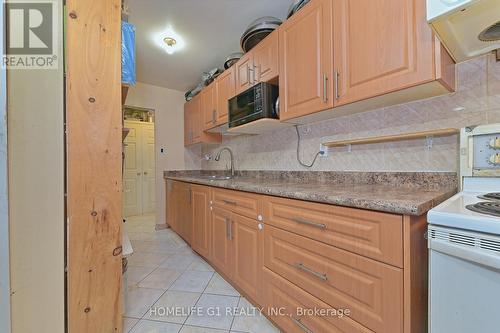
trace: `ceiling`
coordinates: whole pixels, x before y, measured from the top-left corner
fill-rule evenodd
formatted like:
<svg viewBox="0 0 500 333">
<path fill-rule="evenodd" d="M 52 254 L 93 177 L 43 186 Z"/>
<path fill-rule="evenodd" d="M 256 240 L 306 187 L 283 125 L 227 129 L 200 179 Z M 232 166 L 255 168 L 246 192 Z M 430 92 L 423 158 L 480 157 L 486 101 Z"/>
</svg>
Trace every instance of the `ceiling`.
<svg viewBox="0 0 500 333">
<path fill-rule="evenodd" d="M 129 22 L 136 26 L 137 81 L 182 91 L 187 91 L 198 83 L 203 72 L 217 67 L 222 68 L 226 57 L 231 53 L 240 50 L 239 41 L 241 36 L 248 26 L 254 19 L 264 16 L 274 16 L 284 20 L 292 0 L 139 0 L 126 0 L 129 10 Z M 171 55 L 167 53 L 155 43 L 155 37 L 169 26 L 185 39 L 186 45 L 183 49 Z"/>
</svg>

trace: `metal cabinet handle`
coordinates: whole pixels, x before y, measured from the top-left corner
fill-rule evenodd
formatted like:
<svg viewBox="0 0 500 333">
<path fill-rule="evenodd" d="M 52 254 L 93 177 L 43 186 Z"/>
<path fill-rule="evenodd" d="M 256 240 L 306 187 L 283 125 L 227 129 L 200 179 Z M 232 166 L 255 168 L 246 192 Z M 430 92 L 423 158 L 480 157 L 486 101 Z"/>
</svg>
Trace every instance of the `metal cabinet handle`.
<svg viewBox="0 0 500 333">
<path fill-rule="evenodd" d="M 247 64 L 247 84 L 250 85 L 251 85 L 250 78 L 250 72 L 251 70 L 249 64 Z"/>
<path fill-rule="evenodd" d="M 300 217 L 296 217 L 291 219 L 297 223 L 306 225 L 318 228 L 323 230 L 327 228 L 328 227 L 324 224 L 312 222 L 304 219 Z"/>
<path fill-rule="evenodd" d="M 335 98 L 337 101 L 340 97 L 339 86 L 340 77 L 340 73 L 336 70 L 334 73 L 334 82 Z"/>
<path fill-rule="evenodd" d="M 137 176 L 140 176 L 142 174 L 139 172 L 138 171 Z"/>
<path fill-rule="evenodd" d="M 319 273 L 309 268 L 302 263 L 295 263 L 293 266 L 299 269 L 316 277 L 324 281 L 327 281 L 328 279 L 327 274 L 323 273 Z"/>
<path fill-rule="evenodd" d="M 224 200 L 226 199 L 222 200 L 225 204 L 233 205 L 236 206 L 237 204 L 237 202 L 236 201 Z"/>
<path fill-rule="evenodd" d="M 258 66 L 255 65 L 255 62 L 253 65 L 253 83 L 254 85 L 257 81 L 256 76 L 256 70 Z M 260 75 L 260 70 L 259 73 Z M 260 65 L 259 66 L 260 68 Z"/>
<path fill-rule="evenodd" d="M 188 197 L 189 201 L 190 206 L 192 202 L 192 189 L 193 188 L 189 187 L 189 199 Z"/>
<path fill-rule="evenodd" d="M 229 218 L 226 217 L 225 219 L 226 239 L 229 239 L 229 228 L 228 230 L 229 224 Z"/>
<path fill-rule="evenodd" d="M 230 219 L 228 224 L 229 226 L 228 239 L 231 241 L 233 239 L 232 230 L 232 225 L 233 221 Z"/>
<path fill-rule="evenodd" d="M 216 110 L 214 109 L 212 113 L 212 123 L 216 123 Z"/>
<path fill-rule="evenodd" d="M 291 317 L 292 321 L 301 329 L 305 332 L 308 333 L 314 333 L 313 331 L 308 328 L 308 327 L 303 324 L 301 320 L 293 317 Z"/>
<path fill-rule="evenodd" d="M 326 103 L 328 102 L 328 77 L 325 73 L 323 76 L 323 102 Z"/>
<path fill-rule="evenodd" d="M 149 174 L 145 171 L 144 174 L 145 175 Z"/>
</svg>

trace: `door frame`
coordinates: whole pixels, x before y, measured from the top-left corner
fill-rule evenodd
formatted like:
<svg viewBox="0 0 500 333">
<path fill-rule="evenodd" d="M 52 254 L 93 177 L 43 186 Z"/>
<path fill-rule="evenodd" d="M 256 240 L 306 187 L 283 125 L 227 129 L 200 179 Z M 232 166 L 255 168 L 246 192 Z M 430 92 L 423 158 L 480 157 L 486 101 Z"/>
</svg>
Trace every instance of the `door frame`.
<svg viewBox="0 0 500 333">
<path fill-rule="evenodd" d="M 8 198 L 8 157 L 7 153 L 8 149 L 7 142 L 7 101 L 6 70 L 0 67 L 0 332 L 11 332 L 11 313 L 10 290 L 10 256 L 9 233 Z M 0 4 L 0 26 L 2 27 L 0 33 L 0 54 L 5 54 L 5 35 L 6 31 L 4 7 L 3 0 Z"/>
<path fill-rule="evenodd" d="M 156 154 L 157 140 L 157 134 L 156 129 L 157 131 L 156 120 L 156 110 L 152 108 L 146 107 L 142 107 L 126 104 L 123 107 L 124 112 L 126 108 L 130 109 L 134 109 L 140 111 L 148 112 L 153 114 L 154 118 L 153 122 L 142 122 L 138 120 L 129 119 L 125 119 L 125 114 L 123 114 L 123 121 L 129 121 L 133 122 L 149 124 L 153 124 L 154 134 L 154 154 L 153 156 L 154 160 L 154 185 L 155 205 L 154 214 L 158 213 L 157 212 L 157 195 L 156 191 L 157 185 L 157 178 L 156 180 L 157 172 L 157 167 L 156 162 L 157 158 Z M 141 208 L 144 208 L 143 204 L 144 194 L 141 189 L 142 197 Z M 124 213 L 124 218 L 128 217 Z M 142 184 L 144 181 L 142 179 Z M 125 187 L 124 192 L 125 194 Z M 143 212 L 140 213 L 143 214 Z"/>
</svg>

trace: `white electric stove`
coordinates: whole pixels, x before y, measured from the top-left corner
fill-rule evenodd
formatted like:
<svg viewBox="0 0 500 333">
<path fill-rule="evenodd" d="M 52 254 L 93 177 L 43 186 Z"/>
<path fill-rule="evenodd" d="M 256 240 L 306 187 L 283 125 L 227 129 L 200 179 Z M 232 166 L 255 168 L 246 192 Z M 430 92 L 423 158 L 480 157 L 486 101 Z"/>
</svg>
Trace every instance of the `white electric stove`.
<svg viewBox="0 0 500 333">
<path fill-rule="evenodd" d="M 462 128 L 460 140 L 460 192 L 428 212 L 429 282 L 429 333 L 485 333 L 500 332 L 500 155 L 500 124 Z"/>
</svg>

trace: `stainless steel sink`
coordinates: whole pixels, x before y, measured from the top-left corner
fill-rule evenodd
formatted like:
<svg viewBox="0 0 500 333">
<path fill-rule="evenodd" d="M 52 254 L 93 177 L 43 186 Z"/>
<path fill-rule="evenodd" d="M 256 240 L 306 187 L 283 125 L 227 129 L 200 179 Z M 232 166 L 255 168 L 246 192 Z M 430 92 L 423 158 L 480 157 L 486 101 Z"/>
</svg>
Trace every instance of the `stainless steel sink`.
<svg viewBox="0 0 500 333">
<path fill-rule="evenodd" d="M 216 175 L 206 175 L 208 176 L 203 176 L 201 177 L 210 181 L 228 180 L 232 179 L 233 178 L 232 176 Z"/>
</svg>

